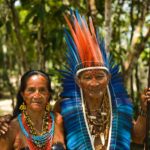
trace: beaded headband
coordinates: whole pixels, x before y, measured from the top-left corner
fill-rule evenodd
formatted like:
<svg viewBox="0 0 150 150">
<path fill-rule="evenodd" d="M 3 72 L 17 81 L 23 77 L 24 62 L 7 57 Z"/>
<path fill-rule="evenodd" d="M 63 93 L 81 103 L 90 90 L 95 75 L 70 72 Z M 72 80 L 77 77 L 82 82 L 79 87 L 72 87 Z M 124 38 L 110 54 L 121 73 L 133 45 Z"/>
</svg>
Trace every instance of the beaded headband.
<svg viewBox="0 0 150 150">
<path fill-rule="evenodd" d="M 80 69 L 76 72 L 76 76 L 79 76 L 80 73 L 85 71 L 88 70 L 98 70 L 96 69 L 104 70 L 109 73 L 109 72 L 108 68 L 101 66 L 97 66 L 95 67 L 89 67 L 81 69 Z"/>
</svg>

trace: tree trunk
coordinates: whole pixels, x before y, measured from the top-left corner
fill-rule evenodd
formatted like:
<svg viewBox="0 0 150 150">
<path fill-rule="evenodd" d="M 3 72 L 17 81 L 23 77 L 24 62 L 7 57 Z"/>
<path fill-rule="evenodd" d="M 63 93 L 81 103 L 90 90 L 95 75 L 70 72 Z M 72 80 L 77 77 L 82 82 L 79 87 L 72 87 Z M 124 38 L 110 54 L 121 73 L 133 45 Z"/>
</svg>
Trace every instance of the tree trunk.
<svg viewBox="0 0 150 150">
<path fill-rule="evenodd" d="M 96 4 L 95 0 L 88 0 L 88 7 L 91 15 L 94 16 L 96 15 L 98 11 L 97 12 Z"/>
<path fill-rule="evenodd" d="M 112 34 L 111 36 L 112 31 L 111 24 L 111 0 L 105 0 L 105 34 L 106 32 L 105 37 L 105 45 L 107 52 L 109 52 L 109 48 L 111 40 Z"/>
<path fill-rule="evenodd" d="M 147 28 L 147 32 L 144 36 L 142 35 L 143 31 L 142 32 L 145 20 L 145 17 L 148 12 L 147 6 L 149 2 L 147 1 L 143 1 L 142 5 L 140 5 L 140 7 L 139 11 L 140 17 L 136 20 L 138 20 L 137 26 L 135 28 L 131 41 L 131 45 L 128 52 L 127 56 L 128 60 L 125 61 L 124 66 L 125 69 L 124 74 L 124 79 L 126 82 L 127 83 L 130 76 L 131 76 L 133 68 L 135 67 L 139 57 L 143 50 L 144 50 L 146 43 L 147 42 L 150 35 L 150 27 Z M 131 17 L 130 21 L 132 19 Z"/>
<path fill-rule="evenodd" d="M 10 3 L 9 0 L 6 0 L 7 4 L 11 11 L 12 12 L 12 16 L 14 27 L 15 32 L 17 41 L 18 41 L 18 45 L 19 49 L 18 48 L 19 56 L 21 56 L 17 59 L 19 59 L 21 63 L 20 62 L 21 66 L 20 64 L 21 70 L 21 74 L 25 72 L 24 71 L 28 69 L 27 67 L 26 56 L 26 49 L 24 43 L 25 42 L 22 38 L 20 31 L 20 27 L 19 18 L 17 13 L 14 7 L 14 1 L 12 0 L 10 0 Z"/>
<path fill-rule="evenodd" d="M 131 52 L 127 54 L 129 55 L 127 56 L 128 60 L 125 62 L 125 66 L 124 79 L 126 81 L 128 80 L 132 73 L 132 71 L 137 62 L 139 57 L 141 53 L 144 49 L 147 41 L 148 41 L 148 39 L 150 36 L 150 27 L 149 30 L 148 30 L 146 35 L 144 35 L 146 36 L 141 38 L 141 42 L 140 43 L 136 42 L 133 44 L 132 42 L 132 44 L 129 51 Z M 133 39 L 134 42 L 134 40 L 136 41 L 137 39 Z"/>
<path fill-rule="evenodd" d="M 43 41 L 44 37 L 43 38 L 44 34 L 44 18 L 40 19 L 39 25 L 39 29 L 37 35 L 38 35 L 37 38 L 37 59 L 38 69 L 45 70 L 45 66 L 44 51 L 44 45 Z M 45 10 L 44 9 L 45 1 L 43 0 L 41 0 L 41 8 L 44 12 Z"/>
</svg>

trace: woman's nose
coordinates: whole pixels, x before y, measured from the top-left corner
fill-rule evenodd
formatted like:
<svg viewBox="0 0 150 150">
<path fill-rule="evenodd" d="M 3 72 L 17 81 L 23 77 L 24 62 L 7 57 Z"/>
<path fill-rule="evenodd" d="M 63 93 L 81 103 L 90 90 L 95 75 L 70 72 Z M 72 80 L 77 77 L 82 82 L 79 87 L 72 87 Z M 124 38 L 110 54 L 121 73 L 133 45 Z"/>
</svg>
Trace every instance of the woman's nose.
<svg viewBox="0 0 150 150">
<path fill-rule="evenodd" d="M 35 99 L 37 97 L 41 97 L 40 91 L 38 90 L 36 90 L 34 94 Z"/>
</svg>

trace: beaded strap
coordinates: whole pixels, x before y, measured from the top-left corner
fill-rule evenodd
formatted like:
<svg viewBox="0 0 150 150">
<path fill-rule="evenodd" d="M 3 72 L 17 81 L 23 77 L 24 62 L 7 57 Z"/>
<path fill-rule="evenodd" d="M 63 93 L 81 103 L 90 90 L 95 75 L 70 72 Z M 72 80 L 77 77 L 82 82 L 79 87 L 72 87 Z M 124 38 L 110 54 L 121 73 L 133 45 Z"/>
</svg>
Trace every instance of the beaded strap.
<svg viewBox="0 0 150 150">
<path fill-rule="evenodd" d="M 22 114 L 19 114 L 18 116 L 18 120 L 22 131 L 25 136 L 29 139 L 29 137 L 32 141 L 33 142 L 36 144 L 39 143 L 37 144 L 42 144 L 43 146 L 44 142 L 45 144 L 47 140 L 52 139 L 52 138 L 54 134 L 54 130 L 55 126 L 54 127 L 55 121 L 54 123 L 55 118 L 53 113 L 51 112 L 50 111 L 50 115 L 52 119 L 52 126 L 50 130 L 48 130 L 50 131 L 42 135 L 38 136 L 32 135 L 28 133 L 24 127 L 24 125 L 23 125 L 21 117 L 22 117 Z"/>
</svg>

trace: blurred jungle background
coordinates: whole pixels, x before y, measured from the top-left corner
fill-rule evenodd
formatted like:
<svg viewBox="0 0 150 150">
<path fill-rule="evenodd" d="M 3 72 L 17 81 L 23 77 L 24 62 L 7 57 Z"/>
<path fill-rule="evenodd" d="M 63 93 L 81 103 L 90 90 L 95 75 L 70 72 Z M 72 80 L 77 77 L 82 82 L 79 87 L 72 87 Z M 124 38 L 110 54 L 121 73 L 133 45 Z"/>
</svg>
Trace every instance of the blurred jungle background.
<svg viewBox="0 0 150 150">
<path fill-rule="evenodd" d="M 95 26 L 99 28 L 100 32 L 104 37 L 107 51 L 112 54 L 117 63 L 119 63 L 125 83 L 125 85 L 132 100 L 134 105 L 135 117 L 138 112 L 138 108 L 140 100 L 140 93 L 147 86 L 148 80 L 148 72 L 150 64 L 150 0 L 0 0 L 0 114 L 10 113 L 14 109 L 16 98 L 16 94 L 19 84 L 19 79 L 24 72 L 30 69 L 41 69 L 49 73 L 52 79 L 52 85 L 54 90 L 53 97 L 54 101 L 60 99 L 59 95 L 61 90 L 61 82 L 58 70 L 63 68 L 65 64 L 65 52 L 67 47 L 65 43 L 64 34 L 64 29 L 67 25 L 62 14 L 69 14 L 70 7 L 74 10 L 76 9 L 88 19 L 88 16 L 92 16 Z"/>
</svg>

